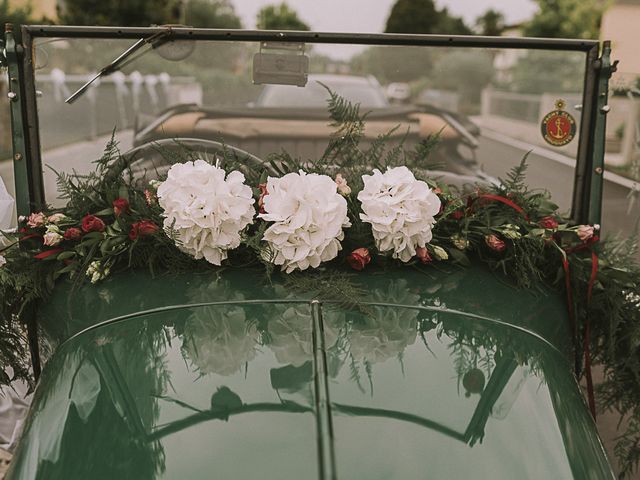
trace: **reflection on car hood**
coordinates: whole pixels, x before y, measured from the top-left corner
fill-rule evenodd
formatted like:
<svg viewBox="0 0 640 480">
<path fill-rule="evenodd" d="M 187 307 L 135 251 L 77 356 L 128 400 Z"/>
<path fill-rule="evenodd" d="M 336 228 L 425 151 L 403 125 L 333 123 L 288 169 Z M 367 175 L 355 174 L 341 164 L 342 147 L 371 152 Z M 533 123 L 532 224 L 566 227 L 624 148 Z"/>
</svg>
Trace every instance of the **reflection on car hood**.
<svg viewBox="0 0 640 480">
<path fill-rule="evenodd" d="M 73 288 L 71 284 L 58 286 L 51 302 L 41 310 L 39 321 L 54 342 L 58 343 L 90 326 L 116 318 L 158 308 L 213 302 L 246 301 L 307 300 L 313 298 L 314 292 L 302 293 L 289 288 L 286 277 L 277 275 L 268 280 L 260 270 L 227 269 L 222 272 L 198 274 L 182 274 L 153 277 L 145 271 L 113 276 L 98 284 Z M 462 312 L 520 327 L 540 335 L 562 351 L 567 351 L 567 340 L 570 336 L 564 299 L 556 293 L 524 291 L 511 286 L 501 277 L 480 266 L 452 272 L 432 269 L 427 273 L 406 268 L 382 270 L 370 270 L 365 274 L 354 274 L 352 280 L 361 292 L 361 297 L 354 300 L 359 303 L 387 303 L 397 305 L 435 307 L 439 309 Z"/>
<path fill-rule="evenodd" d="M 28 423 L 9 478 L 137 478 L 276 478 L 280 479 L 333 478 L 402 479 L 427 477 L 437 479 L 466 478 L 611 478 L 607 461 L 565 358 L 550 343 L 522 328 L 503 324 L 481 314 L 497 310 L 499 302 L 515 318 L 523 318 L 529 295 L 519 294 L 524 302 L 514 302 L 516 292 L 491 281 L 493 293 L 465 291 L 468 275 L 491 276 L 486 271 L 443 276 L 381 274 L 362 276 L 367 301 L 353 308 L 315 302 L 295 294 L 277 282 L 265 288 L 247 282 L 246 271 L 218 276 L 114 279 L 95 289 L 95 298 L 86 297 L 87 290 L 66 305 L 76 314 L 86 309 L 95 312 L 94 321 L 132 312 L 133 317 L 84 331 L 64 342 L 43 372 Z M 167 308 L 140 314 L 140 309 L 163 305 Z M 96 308 L 101 302 L 110 304 L 109 314 Z M 454 305 L 477 313 L 451 312 Z M 485 293 L 483 302 L 474 302 L 477 294 Z M 535 310 L 538 321 L 544 310 Z"/>
</svg>

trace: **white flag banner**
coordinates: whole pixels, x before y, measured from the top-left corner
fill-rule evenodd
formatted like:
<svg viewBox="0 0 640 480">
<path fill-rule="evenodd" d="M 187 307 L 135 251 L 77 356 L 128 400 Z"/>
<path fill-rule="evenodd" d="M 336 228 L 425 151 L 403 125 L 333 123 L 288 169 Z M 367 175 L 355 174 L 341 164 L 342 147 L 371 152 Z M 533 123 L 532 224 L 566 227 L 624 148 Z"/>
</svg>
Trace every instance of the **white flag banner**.
<svg viewBox="0 0 640 480">
<path fill-rule="evenodd" d="M 11 224 L 14 212 L 15 205 L 15 201 L 8 192 L 1 177 L 0 179 L 0 230 L 7 230 L 11 228 Z"/>
</svg>

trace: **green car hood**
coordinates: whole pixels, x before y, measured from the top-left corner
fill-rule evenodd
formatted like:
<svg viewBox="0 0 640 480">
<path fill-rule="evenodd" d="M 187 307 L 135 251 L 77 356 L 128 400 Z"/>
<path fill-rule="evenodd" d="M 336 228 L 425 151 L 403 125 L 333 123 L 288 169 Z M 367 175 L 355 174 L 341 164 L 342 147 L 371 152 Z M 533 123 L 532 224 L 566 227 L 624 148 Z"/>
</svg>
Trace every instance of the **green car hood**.
<svg viewBox="0 0 640 480">
<path fill-rule="evenodd" d="M 153 277 L 147 271 L 115 275 L 96 285 L 86 285 L 76 288 L 70 283 L 59 285 L 49 303 L 39 310 L 39 323 L 52 343 L 56 345 L 79 332 L 99 324 L 150 311 L 198 304 L 237 301 L 311 300 L 315 294 L 295 287 L 288 277 L 275 275 L 268 279 L 261 270 L 227 269 L 215 273 L 187 274 Z M 514 288 L 504 277 L 495 274 L 478 265 L 471 268 L 452 271 L 432 270 L 428 272 L 401 268 L 389 270 L 372 270 L 352 277 L 350 282 L 356 286 L 357 296 L 353 302 L 372 302 L 411 306 L 431 306 L 475 315 L 521 328 L 542 336 L 562 351 L 571 351 L 570 332 L 565 301 L 560 295 L 547 291 L 530 291 Z M 346 300 L 337 295 L 337 301 Z"/>
<path fill-rule="evenodd" d="M 458 274 L 388 273 L 361 275 L 362 297 L 348 306 L 310 301 L 278 281 L 261 287 L 261 278 L 242 272 L 152 279 L 145 275 L 114 279 L 101 285 L 78 290 L 50 307 L 42 318 L 51 336 L 62 343 L 43 371 L 21 443 L 12 463 L 9 479 L 163 479 L 256 478 L 293 479 L 526 478 L 614 478 L 571 371 L 570 360 L 561 351 L 561 338 L 568 338 L 562 300 L 545 294 L 530 295 L 501 284 L 488 272 L 471 270 Z"/>
</svg>

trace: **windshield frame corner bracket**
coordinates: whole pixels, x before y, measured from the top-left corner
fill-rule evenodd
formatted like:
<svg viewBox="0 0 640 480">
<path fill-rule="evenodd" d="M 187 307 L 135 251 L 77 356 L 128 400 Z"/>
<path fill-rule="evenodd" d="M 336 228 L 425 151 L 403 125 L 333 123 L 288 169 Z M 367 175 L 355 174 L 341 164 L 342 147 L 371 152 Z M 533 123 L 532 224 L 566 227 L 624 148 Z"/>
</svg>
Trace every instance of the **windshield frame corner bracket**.
<svg viewBox="0 0 640 480">
<path fill-rule="evenodd" d="M 611 41 L 603 41 L 600 56 L 593 64 L 593 68 L 596 72 L 597 77 L 596 98 L 594 102 L 593 121 L 593 146 L 590 177 L 590 191 L 587 223 L 592 224 L 601 224 L 605 163 L 605 153 L 606 123 L 607 115 L 610 110 L 609 99 L 609 82 L 612 75 L 616 70 L 618 61 L 611 61 Z"/>
</svg>

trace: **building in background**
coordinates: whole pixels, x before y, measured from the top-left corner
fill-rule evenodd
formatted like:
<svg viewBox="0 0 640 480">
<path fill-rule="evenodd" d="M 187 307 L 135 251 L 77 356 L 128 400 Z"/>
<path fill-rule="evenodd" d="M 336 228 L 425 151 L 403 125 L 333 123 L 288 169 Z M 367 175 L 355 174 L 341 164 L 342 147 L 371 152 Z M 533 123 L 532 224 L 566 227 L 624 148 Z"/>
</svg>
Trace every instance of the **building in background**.
<svg viewBox="0 0 640 480">
<path fill-rule="evenodd" d="M 41 18 L 45 17 L 51 20 L 57 20 L 57 0 L 9 0 L 9 6 L 12 8 L 22 8 L 30 6 L 32 14 L 31 13 L 32 18 Z"/>
<path fill-rule="evenodd" d="M 640 0 L 616 0 L 604 13 L 601 24 L 601 40 L 612 40 L 612 57 L 619 61 L 618 70 L 614 78 L 614 84 L 625 85 L 633 84 L 640 75 L 640 55 L 638 55 L 639 34 L 638 29 L 640 25 Z"/>
</svg>

